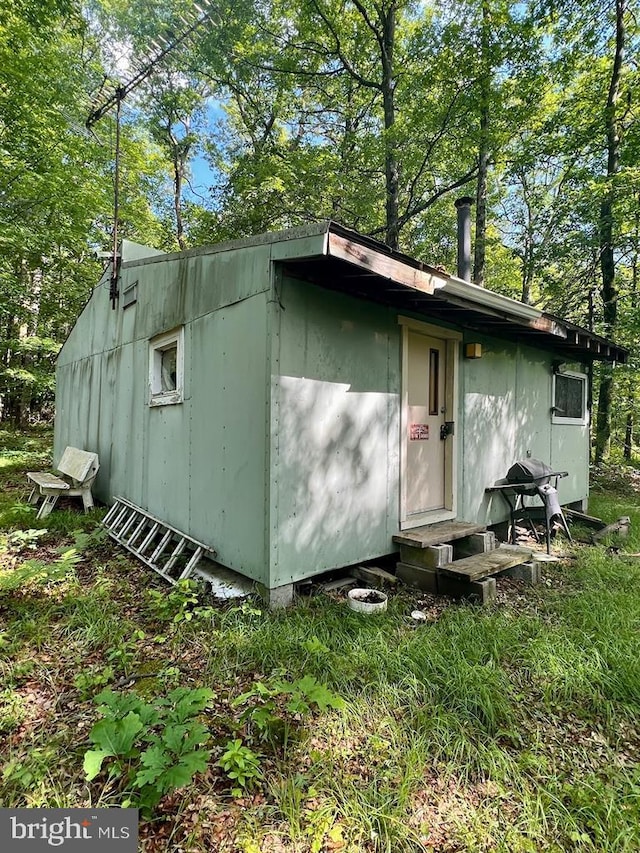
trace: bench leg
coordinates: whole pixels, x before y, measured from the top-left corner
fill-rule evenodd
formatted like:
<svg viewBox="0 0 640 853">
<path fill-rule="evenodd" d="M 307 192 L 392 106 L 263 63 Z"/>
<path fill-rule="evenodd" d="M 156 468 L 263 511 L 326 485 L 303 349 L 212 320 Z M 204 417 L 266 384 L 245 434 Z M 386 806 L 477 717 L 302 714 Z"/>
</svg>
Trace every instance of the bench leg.
<svg viewBox="0 0 640 853">
<path fill-rule="evenodd" d="M 58 495 L 46 495 L 44 500 L 38 512 L 36 518 L 41 519 L 47 517 L 53 509 L 58 499 Z"/>
<path fill-rule="evenodd" d="M 28 499 L 28 503 L 33 505 L 37 504 L 40 496 L 38 488 L 34 486 L 29 495 Z"/>
<path fill-rule="evenodd" d="M 94 507 L 94 503 L 91 491 L 83 491 L 81 495 L 82 500 L 85 513 L 86 513 Z"/>
</svg>

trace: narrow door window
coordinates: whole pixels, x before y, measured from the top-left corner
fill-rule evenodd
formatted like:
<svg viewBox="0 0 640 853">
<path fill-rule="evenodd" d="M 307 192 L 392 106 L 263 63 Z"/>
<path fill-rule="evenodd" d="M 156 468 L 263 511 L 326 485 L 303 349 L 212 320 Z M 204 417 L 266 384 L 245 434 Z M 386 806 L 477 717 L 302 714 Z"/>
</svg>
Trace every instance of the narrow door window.
<svg viewBox="0 0 640 853">
<path fill-rule="evenodd" d="M 440 353 L 438 349 L 431 348 L 429 362 L 429 415 L 437 415 L 439 411 L 439 361 Z"/>
</svg>

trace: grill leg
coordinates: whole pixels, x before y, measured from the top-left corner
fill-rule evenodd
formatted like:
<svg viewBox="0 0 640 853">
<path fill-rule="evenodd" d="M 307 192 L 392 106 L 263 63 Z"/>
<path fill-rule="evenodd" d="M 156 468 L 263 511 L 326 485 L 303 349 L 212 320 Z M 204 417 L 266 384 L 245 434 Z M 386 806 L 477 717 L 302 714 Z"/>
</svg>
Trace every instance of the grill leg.
<svg viewBox="0 0 640 853">
<path fill-rule="evenodd" d="M 520 496 L 514 497 L 513 503 L 508 495 L 503 491 L 503 496 L 509 505 L 510 509 L 510 518 L 511 522 L 510 531 L 510 543 L 516 545 L 516 518 L 520 500 Z"/>
<path fill-rule="evenodd" d="M 548 555 L 550 555 L 550 538 L 551 518 L 549 514 L 549 507 L 545 504 L 546 513 L 545 514 L 545 526 L 546 546 L 546 550 Z"/>
<path fill-rule="evenodd" d="M 565 518 L 563 513 L 559 516 L 565 533 L 569 541 L 569 542 L 573 542 L 573 540 Z"/>
</svg>

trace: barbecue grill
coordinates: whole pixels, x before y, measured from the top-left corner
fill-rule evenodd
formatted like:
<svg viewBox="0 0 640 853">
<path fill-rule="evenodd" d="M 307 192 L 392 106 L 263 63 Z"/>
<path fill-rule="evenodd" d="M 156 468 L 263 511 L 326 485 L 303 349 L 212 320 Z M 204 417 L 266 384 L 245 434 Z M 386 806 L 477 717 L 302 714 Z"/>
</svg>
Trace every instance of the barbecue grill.
<svg viewBox="0 0 640 853">
<path fill-rule="evenodd" d="M 493 487 L 486 488 L 486 492 L 499 492 L 508 504 L 510 513 L 510 541 L 515 544 L 516 536 L 516 522 L 525 520 L 528 524 L 537 542 L 541 541 L 533 521 L 544 521 L 547 553 L 550 553 L 551 528 L 553 519 L 557 519 L 562 527 L 568 539 L 573 541 L 558 499 L 557 483 L 559 479 L 569 475 L 566 471 L 557 472 L 540 460 L 530 458 L 515 462 L 508 471 L 506 477 L 497 481 Z M 540 504 L 527 502 L 529 498 L 539 498 Z"/>
</svg>

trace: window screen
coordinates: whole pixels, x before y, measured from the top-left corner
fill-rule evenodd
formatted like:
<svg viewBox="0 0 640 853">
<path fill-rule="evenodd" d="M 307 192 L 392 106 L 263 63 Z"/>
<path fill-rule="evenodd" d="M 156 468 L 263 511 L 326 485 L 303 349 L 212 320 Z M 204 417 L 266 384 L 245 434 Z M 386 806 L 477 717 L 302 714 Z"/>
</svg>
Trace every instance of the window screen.
<svg viewBox="0 0 640 853">
<path fill-rule="evenodd" d="M 568 419 L 582 421 L 585 415 L 585 377 L 563 374 L 556 374 L 555 381 L 554 413 L 557 419 Z"/>
</svg>

